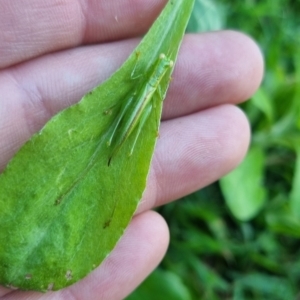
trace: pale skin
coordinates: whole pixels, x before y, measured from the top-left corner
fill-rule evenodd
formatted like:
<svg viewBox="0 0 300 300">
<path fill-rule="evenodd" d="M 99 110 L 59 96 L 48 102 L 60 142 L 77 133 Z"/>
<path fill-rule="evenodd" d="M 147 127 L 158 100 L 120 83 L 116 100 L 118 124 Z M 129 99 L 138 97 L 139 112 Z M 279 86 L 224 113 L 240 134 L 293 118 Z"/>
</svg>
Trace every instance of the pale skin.
<svg viewBox="0 0 300 300">
<path fill-rule="evenodd" d="M 146 190 L 138 210 L 127 231 L 109 258 L 91 274 L 73 286 L 57 292 L 44 294 L 33 292 L 14 291 L 4 287 L 0 289 L 0 299 L 54 299 L 58 300 L 83 299 L 117 300 L 126 297 L 158 264 L 165 254 L 169 239 L 168 227 L 160 215 L 150 210 L 157 206 L 166 204 L 213 182 L 237 166 L 246 153 L 250 137 L 248 121 L 243 113 L 235 105 L 249 98 L 260 84 L 263 72 L 263 62 L 260 52 L 254 42 L 243 34 L 230 31 L 217 32 L 186 36 L 179 55 L 168 94 L 164 104 L 162 123 Z M 127 0 L 102 0 L 86 1 L 82 0 L 42 1 L 38 0 L 22 1 L 0 1 L 0 169 L 3 169 L 16 150 L 54 114 L 65 107 L 77 102 L 83 95 L 106 78 L 118 68 L 139 42 L 139 36 L 145 33 L 161 10 L 166 1 L 158 0 L 131 1 Z"/>
</svg>

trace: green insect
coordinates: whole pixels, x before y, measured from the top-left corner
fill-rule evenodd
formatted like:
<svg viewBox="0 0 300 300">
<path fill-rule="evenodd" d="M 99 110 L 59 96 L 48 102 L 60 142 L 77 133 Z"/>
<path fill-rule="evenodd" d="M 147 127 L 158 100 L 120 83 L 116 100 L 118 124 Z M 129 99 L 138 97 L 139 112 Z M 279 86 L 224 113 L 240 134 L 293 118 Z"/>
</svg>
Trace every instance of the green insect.
<svg viewBox="0 0 300 300">
<path fill-rule="evenodd" d="M 115 121 L 109 133 L 110 136 L 107 145 L 112 148 L 108 161 L 108 166 L 110 165 L 112 158 L 116 155 L 127 139 L 133 132 L 136 128 L 135 137 L 129 155 L 132 155 L 136 143 L 142 128 L 149 116 L 152 109 L 155 105 L 152 100 L 155 93 L 158 92 L 160 98 L 162 101 L 162 98 L 159 87 L 160 83 L 167 71 L 174 66 L 174 62 L 163 53 L 159 55 L 159 56 L 151 74 L 148 78 L 147 82 L 122 105 Z"/>
</svg>

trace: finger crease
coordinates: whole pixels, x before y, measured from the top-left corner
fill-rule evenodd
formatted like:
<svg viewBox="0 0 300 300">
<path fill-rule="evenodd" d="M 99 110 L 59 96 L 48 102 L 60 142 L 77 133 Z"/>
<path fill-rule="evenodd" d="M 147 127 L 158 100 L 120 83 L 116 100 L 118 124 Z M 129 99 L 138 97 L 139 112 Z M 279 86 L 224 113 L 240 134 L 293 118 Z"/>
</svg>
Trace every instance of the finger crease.
<svg viewBox="0 0 300 300">
<path fill-rule="evenodd" d="M 50 119 L 53 114 L 50 108 L 47 104 L 50 101 L 46 101 L 45 97 L 43 97 L 38 87 L 33 83 L 25 85 L 22 83 L 20 83 L 16 76 L 12 73 L 10 73 L 12 81 L 20 93 L 20 103 L 21 109 L 27 129 L 30 134 L 34 133 L 41 128 L 48 119 Z"/>
</svg>

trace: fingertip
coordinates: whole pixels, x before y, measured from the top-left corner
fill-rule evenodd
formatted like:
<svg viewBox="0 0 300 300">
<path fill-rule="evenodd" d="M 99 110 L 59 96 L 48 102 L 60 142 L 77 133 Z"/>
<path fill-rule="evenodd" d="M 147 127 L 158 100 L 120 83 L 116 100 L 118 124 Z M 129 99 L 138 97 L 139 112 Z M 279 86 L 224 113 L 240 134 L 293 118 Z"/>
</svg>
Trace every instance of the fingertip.
<svg viewBox="0 0 300 300">
<path fill-rule="evenodd" d="M 251 131 L 249 122 L 247 117 L 244 111 L 237 106 L 231 105 L 222 105 L 222 112 L 224 119 L 231 120 L 226 124 L 220 125 L 220 129 L 224 134 L 226 136 L 221 139 L 224 143 L 224 147 L 222 147 L 222 152 L 223 160 L 226 164 L 222 175 L 226 174 L 238 166 L 244 158 L 247 153 L 249 147 L 251 135 Z"/>
<path fill-rule="evenodd" d="M 217 180 L 235 168 L 242 160 L 247 152 L 250 140 L 250 127 L 246 116 L 240 108 L 230 104 L 226 104 L 210 108 L 191 115 L 164 122 L 161 131 L 161 137 L 158 142 L 156 150 L 148 180 L 147 187 L 144 197 L 144 201 L 139 209 L 143 210 L 160 205 L 182 197 L 206 186 Z"/>
<path fill-rule="evenodd" d="M 198 34 L 190 34 L 186 36 L 182 45 L 172 78 L 173 78 L 164 107 L 163 119 L 169 119 L 193 113 L 197 111 L 218 105 L 227 104 L 238 104 L 250 98 L 255 92 L 261 83 L 264 71 L 264 65 L 262 53 L 257 45 L 252 38 L 240 32 L 229 30 L 224 31 L 210 32 Z M 184 103 L 181 99 L 185 99 Z"/>
<path fill-rule="evenodd" d="M 238 62 L 240 66 L 241 71 L 240 72 L 243 77 L 247 80 L 247 85 L 240 86 L 240 99 L 246 100 L 246 99 L 250 98 L 260 85 L 262 81 L 264 73 L 264 61 L 262 52 L 259 46 L 255 40 L 250 36 L 244 33 L 237 31 L 229 30 L 224 32 L 230 42 L 235 43 L 235 51 L 241 55 Z M 235 55 L 233 52 L 233 58 Z M 242 81 L 239 82 L 243 83 Z"/>
<path fill-rule="evenodd" d="M 169 243 L 169 234 L 168 227 L 164 219 L 157 213 L 152 211 L 148 211 L 135 216 L 117 245 L 113 251 L 102 264 L 102 265 L 81 281 L 70 287 L 66 293 L 70 292 L 78 297 L 78 299 L 84 299 L 87 295 L 91 295 L 91 299 L 95 299 L 99 297 L 104 300 L 119 299 L 123 299 L 137 287 L 153 270 L 159 263 L 165 254 Z"/>
</svg>

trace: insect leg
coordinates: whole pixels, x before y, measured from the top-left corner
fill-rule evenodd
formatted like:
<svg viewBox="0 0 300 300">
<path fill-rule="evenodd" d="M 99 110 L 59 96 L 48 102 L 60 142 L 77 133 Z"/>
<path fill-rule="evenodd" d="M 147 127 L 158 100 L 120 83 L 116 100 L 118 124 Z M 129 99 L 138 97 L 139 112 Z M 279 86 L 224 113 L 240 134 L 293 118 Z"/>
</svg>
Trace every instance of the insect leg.
<svg viewBox="0 0 300 300">
<path fill-rule="evenodd" d="M 136 79 L 142 76 L 142 74 L 135 76 L 134 75 L 136 68 L 138 64 L 138 61 L 140 56 L 140 52 L 136 52 L 137 61 L 131 73 L 131 79 Z"/>
<path fill-rule="evenodd" d="M 123 118 L 126 112 L 132 101 L 133 97 L 132 97 L 128 100 L 127 100 L 124 106 L 122 105 L 120 109 L 120 111 L 118 115 L 113 124 L 113 126 L 111 130 L 110 131 L 110 137 L 108 141 L 107 140 L 107 145 L 110 146 L 114 137 L 115 133 L 119 126 L 121 121 Z"/>
<path fill-rule="evenodd" d="M 129 156 L 131 156 L 133 152 L 137 141 L 143 127 L 150 114 L 152 110 L 152 104 L 149 104 L 145 109 L 145 110 L 139 121 L 137 128 L 136 134 L 130 151 Z"/>
<path fill-rule="evenodd" d="M 155 103 L 157 102 L 153 101 L 153 106 L 155 110 L 156 127 L 157 129 L 157 136 L 159 136 L 159 122 L 160 122 L 158 113 L 157 112 Z M 160 99 L 160 101 L 163 101 L 162 93 L 161 88 L 159 85 L 157 88 L 157 93 Z"/>
</svg>

